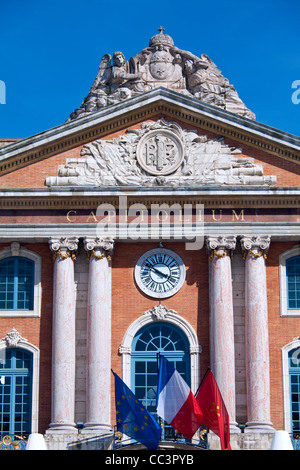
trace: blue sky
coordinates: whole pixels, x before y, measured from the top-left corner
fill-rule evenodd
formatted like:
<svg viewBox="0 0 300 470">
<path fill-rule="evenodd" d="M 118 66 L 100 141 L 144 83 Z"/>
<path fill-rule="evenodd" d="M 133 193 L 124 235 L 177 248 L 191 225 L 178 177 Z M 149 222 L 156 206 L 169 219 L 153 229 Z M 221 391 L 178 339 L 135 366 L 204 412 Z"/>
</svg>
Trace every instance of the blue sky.
<svg viewBox="0 0 300 470">
<path fill-rule="evenodd" d="M 80 106 L 95 78 L 101 58 L 106 52 L 112 55 L 115 50 L 122 50 L 127 60 L 144 48 L 160 26 L 173 38 L 176 46 L 199 56 L 203 53 L 207 54 L 235 87 L 242 100 L 256 115 L 257 121 L 287 132 L 300 136 L 300 106 L 292 103 L 292 83 L 300 78 L 300 0 L 226 0 L 203 1 L 155 0 L 146 2 L 133 0 L 115 0 L 111 1 L 93 0 L 0 0 L 0 79 L 6 85 L 6 104 L 0 104 L 0 138 L 21 138 L 33 135 L 63 123 L 74 109 Z"/>
</svg>

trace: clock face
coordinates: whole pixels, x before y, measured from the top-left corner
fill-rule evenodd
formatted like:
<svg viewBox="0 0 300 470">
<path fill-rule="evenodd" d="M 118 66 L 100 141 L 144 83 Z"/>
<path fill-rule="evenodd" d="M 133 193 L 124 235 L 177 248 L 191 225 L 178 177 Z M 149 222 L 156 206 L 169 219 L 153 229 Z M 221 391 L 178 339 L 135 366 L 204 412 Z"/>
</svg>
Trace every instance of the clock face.
<svg viewBox="0 0 300 470">
<path fill-rule="evenodd" d="M 162 248 L 157 248 L 147 252 L 139 259 L 135 268 L 135 279 L 140 289 L 149 296 L 157 298 L 165 298 L 174 295 L 182 286 L 185 280 L 185 267 L 181 258 L 177 254 L 170 250 Z"/>
</svg>

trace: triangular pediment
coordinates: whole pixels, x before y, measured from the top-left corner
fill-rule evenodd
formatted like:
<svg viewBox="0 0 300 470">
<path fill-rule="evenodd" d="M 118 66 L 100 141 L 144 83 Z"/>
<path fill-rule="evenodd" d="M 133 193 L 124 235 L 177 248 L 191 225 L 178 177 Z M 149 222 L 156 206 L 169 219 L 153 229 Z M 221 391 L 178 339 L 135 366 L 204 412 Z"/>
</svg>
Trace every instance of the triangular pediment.
<svg viewBox="0 0 300 470">
<path fill-rule="evenodd" d="M 18 141 L 4 147 L 0 148 L 0 174 L 2 175 L 70 149 L 95 141 L 144 121 L 162 116 L 168 121 L 176 120 L 202 130 L 213 133 L 217 136 L 228 138 L 240 144 L 259 148 L 263 151 L 298 164 L 300 160 L 300 138 L 265 125 L 207 104 L 198 100 L 164 88 L 157 88 L 85 116 L 65 123 L 36 135 Z"/>
<path fill-rule="evenodd" d="M 239 186 L 249 185 L 260 186 L 270 186 L 276 183 L 276 176 L 264 176 L 262 167 L 254 162 L 254 159 L 241 156 L 241 149 L 227 146 L 224 142 L 224 137 L 210 138 L 206 135 L 200 135 L 195 131 L 191 131 L 181 127 L 178 123 L 161 118 L 154 122 L 143 123 L 139 129 L 128 129 L 126 133 L 110 140 L 100 139 L 88 144 L 83 147 L 79 158 L 68 158 L 65 165 L 61 165 L 57 177 L 48 177 L 45 184 L 50 187 L 93 187 L 97 188 L 114 187 L 140 187 L 155 188 L 159 186 L 176 188 L 183 187 L 220 186 L 224 185 Z"/>
</svg>

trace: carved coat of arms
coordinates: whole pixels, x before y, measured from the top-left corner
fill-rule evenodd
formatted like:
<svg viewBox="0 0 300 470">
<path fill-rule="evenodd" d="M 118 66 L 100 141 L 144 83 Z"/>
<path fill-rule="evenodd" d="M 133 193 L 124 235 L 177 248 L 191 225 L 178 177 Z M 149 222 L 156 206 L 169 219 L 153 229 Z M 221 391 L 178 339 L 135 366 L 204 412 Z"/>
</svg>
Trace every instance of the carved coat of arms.
<svg viewBox="0 0 300 470">
<path fill-rule="evenodd" d="M 241 149 L 229 147 L 222 137 L 210 139 L 205 135 L 198 135 L 197 132 L 185 130 L 179 124 L 161 119 L 156 122 L 142 124 L 140 129 L 128 129 L 127 133 L 109 141 L 99 140 L 83 146 L 80 159 L 67 159 L 66 165 L 59 165 L 58 176 L 51 176 L 46 179 L 46 185 L 50 186 L 111 187 L 125 186 L 138 187 L 143 186 L 154 187 L 158 185 L 173 187 L 193 186 L 198 188 L 203 186 L 238 185 L 272 185 L 276 183 L 276 176 L 264 176 L 262 166 L 255 163 L 253 158 L 246 157 L 241 155 Z"/>
<path fill-rule="evenodd" d="M 141 167 L 147 172 L 153 175 L 166 175 L 175 171 L 181 164 L 184 156 L 184 152 L 182 143 L 180 140 L 174 133 L 167 130 L 162 130 L 160 131 L 154 130 L 142 137 L 137 147 L 137 159 Z"/>
<path fill-rule="evenodd" d="M 173 58 L 170 53 L 161 46 L 161 48 L 154 52 L 150 60 L 150 70 L 151 74 L 155 79 L 159 80 L 163 80 L 167 79 L 172 76 L 174 71 Z"/>
</svg>

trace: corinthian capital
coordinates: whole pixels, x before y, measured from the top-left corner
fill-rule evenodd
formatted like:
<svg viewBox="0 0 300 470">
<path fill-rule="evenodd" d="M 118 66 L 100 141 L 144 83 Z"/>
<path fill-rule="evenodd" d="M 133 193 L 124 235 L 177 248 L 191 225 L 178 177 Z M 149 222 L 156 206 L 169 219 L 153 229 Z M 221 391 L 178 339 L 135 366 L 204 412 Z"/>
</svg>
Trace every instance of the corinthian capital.
<svg viewBox="0 0 300 470">
<path fill-rule="evenodd" d="M 49 241 L 49 246 L 54 255 L 55 259 L 57 255 L 62 259 L 64 259 L 72 255 L 72 259 L 75 260 L 75 256 L 74 253 L 78 248 L 78 243 L 79 241 L 77 237 L 62 237 L 60 238 L 51 238 Z"/>
<path fill-rule="evenodd" d="M 110 260 L 113 253 L 114 247 L 114 240 L 113 238 L 108 236 L 109 237 L 95 237 L 93 238 L 89 237 L 85 237 L 84 242 L 84 246 L 86 251 L 95 258 L 97 259 L 101 259 L 105 257 L 106 256 Z M 97 251 L 100 251 L 101 254 L 99 255 L 96 254 Z"/>
</svg>

